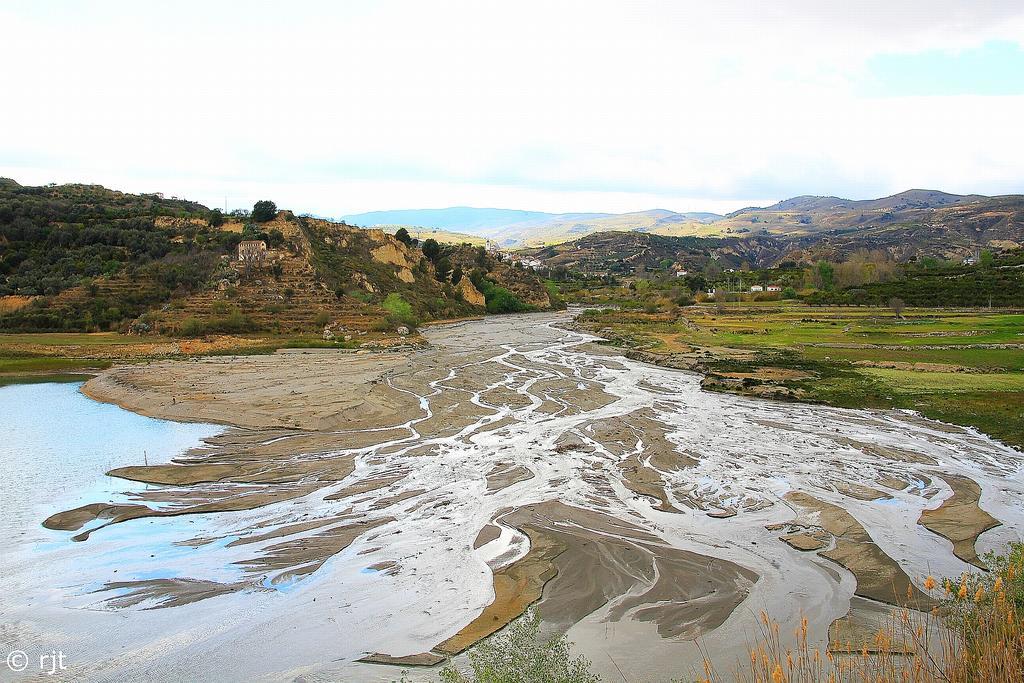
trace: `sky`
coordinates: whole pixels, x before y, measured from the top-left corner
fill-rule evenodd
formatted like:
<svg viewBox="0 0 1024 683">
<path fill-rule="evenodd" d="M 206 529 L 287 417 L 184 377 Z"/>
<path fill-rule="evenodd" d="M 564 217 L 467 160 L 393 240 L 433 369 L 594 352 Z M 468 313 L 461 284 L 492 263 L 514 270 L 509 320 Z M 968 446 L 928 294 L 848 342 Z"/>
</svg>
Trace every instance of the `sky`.
<svg viewBox="0 0 1024 683">
<path fill-rule="evenodd" d="M 560 212 L 623 212 L 657 208 L 722 212 L 803 194 L 872 198 L 914 188 L 985 194 L 1024 193 L 1024 3 L 1019 0 L 699 1 L 431 0 L 141 3 L 0 0 L 0 57 L 4 98 L 0 111 L 0 174 L 26 184 L 88 182 L 132 192 L 160 192 L 233 209 L 265 198 L 297 211 L 333 217 L 371 210 L 481 206 Z"/>
</svg>

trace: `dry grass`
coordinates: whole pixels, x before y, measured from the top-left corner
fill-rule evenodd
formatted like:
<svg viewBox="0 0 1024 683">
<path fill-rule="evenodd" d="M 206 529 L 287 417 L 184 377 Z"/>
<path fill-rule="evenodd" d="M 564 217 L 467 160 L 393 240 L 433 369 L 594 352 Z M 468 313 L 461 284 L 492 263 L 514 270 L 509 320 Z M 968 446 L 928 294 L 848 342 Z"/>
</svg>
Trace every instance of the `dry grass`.
<svg viewBox="0 0 1024 683">
<path fill-rule="evenodd" d="M 749 651 L 750 660 L 736 680 L 746 683 L 965 683 L 1024 683 L 1024 627 L 1020 626 L 1024 602 L 1024 546 L 1015 543 L 1007 556 L 988 555 L 986 560 L 993 571 L 985 574 L 965 574 L 957 580 L 946 579 L 940 583 L 930 576 L 924 581 L 924 588 L 936 597 L 945 596 L 944 606 L 925 613 L 906 608 L 896 609 L 890 622 L 877 631 L 872 641 L 861 644 L 858 654 L 839 655 L 813 647 L 808 639 L 806 619 L 794 634 L 795 641 L 781 638 L 779 624 L 762 611 L 759 640 Z M 719 683 L 726 680 L 706 662 L 700 683 Z"/>
</svg>

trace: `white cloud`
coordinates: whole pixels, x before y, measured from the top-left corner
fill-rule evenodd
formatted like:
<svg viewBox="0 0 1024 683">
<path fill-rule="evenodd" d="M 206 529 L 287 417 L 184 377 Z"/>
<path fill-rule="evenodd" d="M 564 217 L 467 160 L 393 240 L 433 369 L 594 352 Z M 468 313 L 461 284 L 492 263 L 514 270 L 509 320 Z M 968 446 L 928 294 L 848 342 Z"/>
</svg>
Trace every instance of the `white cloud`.
<svg viewBox="0 0 1024 683">
<path fill-rule="evenodd" d="M 226 193 L 239 206 L 264 195 L 300 210 L 337 215 L 365 210 L 470 204 L 553 210 L 731 209 L 802 192 L 870 196 L 920 186 L 967 192 L 1019 191 L 1024 172 L 1024 142 L 1016 122 L 1024 119 L 1024 97 L 863 98 L 856 87 L 867 59 L 880 52 L 970 47 L 991 39 L 1023 40 L 1024 10 L 1017 2 L 759 3 L 473 2 L 409 3 L 185 3 L 148 7 L 141 3 L 27 4 L 0 12 L 6 38 L 0 45 L 7 93 L 16 93 L 0 111 L 0 172 L 24 182 L 77 180 L 182 195 L 219 205 Z"/>
</svg>

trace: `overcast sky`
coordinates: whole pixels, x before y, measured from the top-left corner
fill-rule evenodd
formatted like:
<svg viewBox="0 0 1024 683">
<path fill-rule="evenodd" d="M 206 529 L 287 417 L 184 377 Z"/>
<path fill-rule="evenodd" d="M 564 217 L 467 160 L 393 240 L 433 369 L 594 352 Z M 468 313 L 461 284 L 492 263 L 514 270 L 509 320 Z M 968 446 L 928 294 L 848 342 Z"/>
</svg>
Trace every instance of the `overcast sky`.
<svg viewBox="0 0 1024 683">
<path fill-rule="evenodd" d="M 24 183 L 91 182 L 129 191 L 160 191 L 234 209 L 264 197 L 297 211 L 333 216 L 370 210 L 466 205 L 555 211 L 728 210 L 802 194 L 876 197 L 915 187 L 990 194 L 1024 191 L 1024 1 L 755 1 L 677 2 L 531 1 L 255 2 L 76 2 L 0 0 L 0 59 L 4 97 L 0 112 L 0 174 Z"/>
</svg>

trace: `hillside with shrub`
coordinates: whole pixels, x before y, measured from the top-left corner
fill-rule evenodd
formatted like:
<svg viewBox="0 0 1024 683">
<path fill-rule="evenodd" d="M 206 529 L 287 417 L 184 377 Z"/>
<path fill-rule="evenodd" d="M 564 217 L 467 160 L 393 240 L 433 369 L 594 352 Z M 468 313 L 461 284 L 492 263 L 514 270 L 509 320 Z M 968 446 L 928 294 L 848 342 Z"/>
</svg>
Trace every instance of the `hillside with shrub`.
<svg viewBox="0 0 1024 683">
<path fill-rule="evenodd" d="M 445 245 L 319 219 L 281 211 L 270 201 L 257 202 L 252 212 L 236 211 L 228 216 L 194 202 L 157 195 L 132 195 L 90 185 L 30 187 L 0 178 L 0 331 L 113 331 L 193 336 L 214 332 L 338 333 L 414 327 L 421 322 L 492 312 L 549 308 L 553 305 L 541 280 L 529 270 L 515 268 L 469 245 Z M 262 242 L 265 248 L 248 260 L 240 260 L 238 246 L 243 241 Z M 493 285 L 485 288 L 505 303 L 496 304 L 474 286 L 473 271 Z"/>
</svg>

